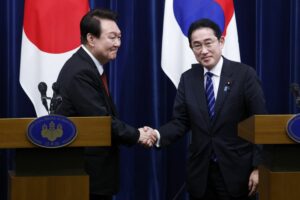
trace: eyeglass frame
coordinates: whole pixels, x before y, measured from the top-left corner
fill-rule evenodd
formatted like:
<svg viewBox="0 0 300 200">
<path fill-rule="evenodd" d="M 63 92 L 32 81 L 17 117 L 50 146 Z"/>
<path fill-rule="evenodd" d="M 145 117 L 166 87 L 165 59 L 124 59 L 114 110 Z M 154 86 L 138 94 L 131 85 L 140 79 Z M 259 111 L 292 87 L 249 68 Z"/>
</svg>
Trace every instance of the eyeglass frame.
<svg viewBox="0 0 300 200">
<path fill-rule="evenodd" d="M 208 50 L 212 49 L 216 43 L 216 42 L 220 40 L 217 39 L 209 38 L 205 40 L 203 44 L 199 42 L 195 42 L 196 44 L 197 45 L 193 44 L 191 46 L 192 50 L 197 51 L 198 51 L 198 52 L 203 50 L 203 48 L 207 49 Z"/>
</svg>

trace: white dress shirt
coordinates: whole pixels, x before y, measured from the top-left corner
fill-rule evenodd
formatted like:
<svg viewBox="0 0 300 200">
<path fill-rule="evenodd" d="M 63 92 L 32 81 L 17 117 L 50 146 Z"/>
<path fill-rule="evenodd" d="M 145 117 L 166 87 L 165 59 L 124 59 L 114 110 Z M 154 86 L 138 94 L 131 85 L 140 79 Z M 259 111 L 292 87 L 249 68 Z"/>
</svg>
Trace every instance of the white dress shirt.
<svg viewBox="0 0 300 200">
<path fill-rule="evenodd" d="M 92 54 L 84 45 L 81 45 L 81 46 L 85 51 L 91 58 L 96 66 L 97 70 L 99 71 L 100 75 L 102 75 L 104 71 L 103 66 Z"/>
</svg>

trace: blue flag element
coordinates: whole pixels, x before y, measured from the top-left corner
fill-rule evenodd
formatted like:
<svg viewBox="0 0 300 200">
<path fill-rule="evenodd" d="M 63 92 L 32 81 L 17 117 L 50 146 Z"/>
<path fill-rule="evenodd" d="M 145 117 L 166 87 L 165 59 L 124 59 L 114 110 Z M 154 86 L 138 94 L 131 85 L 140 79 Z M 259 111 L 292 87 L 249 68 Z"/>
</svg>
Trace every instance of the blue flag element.
<svg viewBox="0 0 300 200">
<path fill-rule="evenodd" d="M 220 5 L 216 2 L 213 0 L 184 0 L 186 1 L 178 0 L 174 0 L 173 3 L 173 7 L 175 18 L 180 27 L 181 30 L 186 37 L 188 33 L 188 29 L 191 23 L 197 20 L 202 18 L 206 18 L 210 19 L 219 25 L 220 28 L 222 32 L 224 32 L 225 22 L 225 15 L 224 11 Z"/>
</svg>

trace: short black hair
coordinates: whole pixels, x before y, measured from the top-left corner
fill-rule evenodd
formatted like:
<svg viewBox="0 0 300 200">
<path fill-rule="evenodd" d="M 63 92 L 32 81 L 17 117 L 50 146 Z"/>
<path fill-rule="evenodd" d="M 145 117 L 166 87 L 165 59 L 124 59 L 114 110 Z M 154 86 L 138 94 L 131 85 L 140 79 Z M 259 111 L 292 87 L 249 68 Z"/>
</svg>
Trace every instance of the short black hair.
<svg viewBox="0 0 300 200">
<path fill-rule="evenodd" d="M 82 44 L 86 44 L 87 42 L 87 34 L 89 33 L 99 38 L 101 34 L 101 30 L 100 21 L 99 19 L 106 19 L 111 20 L 117 22 L 117 14 L 110 10 L 102 9 L 94 9 L 90 11 L 87 14 L 82 17 L 80 24 L 81 42 Z"/>
<path fill-rule="evenodd" d="M 219 40 L 221 38 L 222 34 L 220 27 L 213 21 L 209 19 L 205 18 L 202 18 L 192 23 L 189 28 L 188 33 L 188 37 L 190 48 L 191 46 L 191 36 L 194 31 L 198 29 L 204 28 L 208 28 L 212 29 L 215 35 L 218 39 Z"/>
</svg>

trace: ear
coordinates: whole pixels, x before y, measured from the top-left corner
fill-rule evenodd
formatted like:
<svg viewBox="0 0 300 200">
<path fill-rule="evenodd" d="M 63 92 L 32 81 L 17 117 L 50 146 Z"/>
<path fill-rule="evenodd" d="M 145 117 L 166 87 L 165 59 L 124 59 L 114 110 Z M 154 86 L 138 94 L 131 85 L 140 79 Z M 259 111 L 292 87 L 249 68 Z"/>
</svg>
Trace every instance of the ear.
<svg viewBox="0 0 300 200">
<path fill-rule="evenodd" d="M 87 37 L 87 42 L 89 46 L 94 47 L 94 36 L 90 33 L 88 33 L 86 37 Z"/>
<path fill-rule="evenodd" d="M 219 40 L 219 42 L 221 46 L 221 48 L 223 48 L 225 43 L 225 37 L 222 35 Z"/>
</svg>

